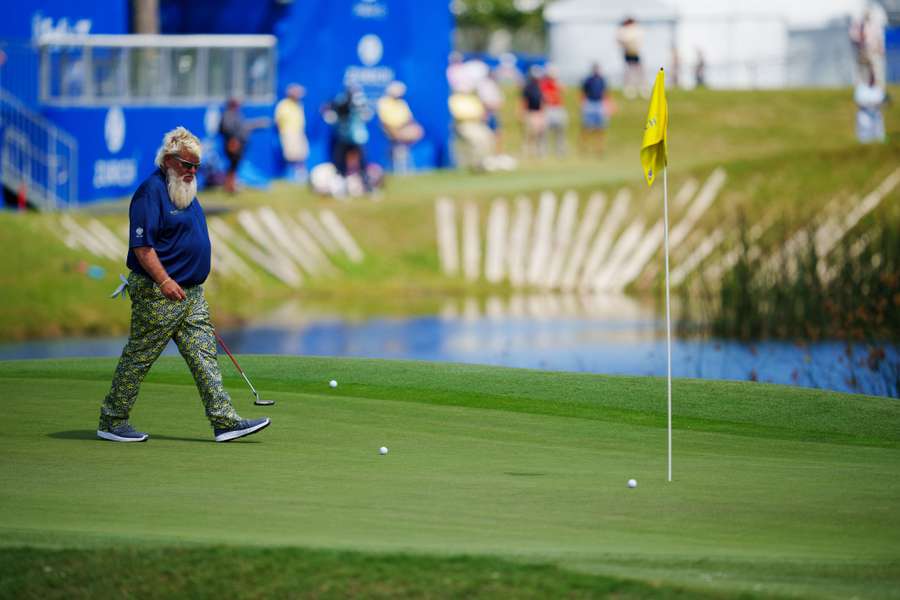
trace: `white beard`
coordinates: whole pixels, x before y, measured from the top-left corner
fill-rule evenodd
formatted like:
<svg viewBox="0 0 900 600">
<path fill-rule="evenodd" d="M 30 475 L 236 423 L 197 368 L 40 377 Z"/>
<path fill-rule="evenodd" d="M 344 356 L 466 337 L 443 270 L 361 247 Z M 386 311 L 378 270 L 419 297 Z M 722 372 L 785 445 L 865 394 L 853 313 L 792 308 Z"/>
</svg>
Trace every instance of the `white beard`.
<svg viewBox="0 0 900 600">
<path fill-rule="evenodd" d="M 190 205 L 197 193 L 197 181 L 195 176 L 189 183 L 183 181 L 172 168 L 167 171 L 167 187 L 170 198 L 173 204 L 179 209 L 185 209 Z"/>
</svg>

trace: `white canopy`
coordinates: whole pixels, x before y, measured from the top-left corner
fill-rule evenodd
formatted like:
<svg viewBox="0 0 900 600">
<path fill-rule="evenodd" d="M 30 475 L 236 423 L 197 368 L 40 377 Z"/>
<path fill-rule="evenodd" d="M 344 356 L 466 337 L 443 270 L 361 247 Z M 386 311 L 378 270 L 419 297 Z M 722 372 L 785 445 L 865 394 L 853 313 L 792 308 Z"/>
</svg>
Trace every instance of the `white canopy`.
<svg viewBox="0 0 900 600">
<path fill-rule="evenodd" d="M 559 0 L 548 5 L 544 11 L 544 19 L 551 24 L 576 21 L 583 22 L 620 22 L 629 16 L 641 22 L 656 21 L 674 21 L 677 17 L 677 13 L 672 7 L 658 0 L 635 0 L 625 3 L 602 2 L 597 0 Z"/>
</svg>

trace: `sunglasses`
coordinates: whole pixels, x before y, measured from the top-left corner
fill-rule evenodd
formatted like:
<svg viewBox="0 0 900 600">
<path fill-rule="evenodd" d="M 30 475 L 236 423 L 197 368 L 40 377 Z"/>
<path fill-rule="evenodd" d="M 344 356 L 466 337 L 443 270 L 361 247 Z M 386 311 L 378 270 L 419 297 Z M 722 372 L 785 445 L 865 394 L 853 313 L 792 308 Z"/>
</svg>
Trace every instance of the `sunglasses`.
<svg viewBox="0 0 900 600">
<path fill-rule="evenodd" d="M 184 169 L 189 169 L 194 168 L 192 169 L 198 170 L 201 165 L 199 162 L 195 163 L 184 159 L 177 155 L 170 155 L 177 160 Z"/>
</svg>

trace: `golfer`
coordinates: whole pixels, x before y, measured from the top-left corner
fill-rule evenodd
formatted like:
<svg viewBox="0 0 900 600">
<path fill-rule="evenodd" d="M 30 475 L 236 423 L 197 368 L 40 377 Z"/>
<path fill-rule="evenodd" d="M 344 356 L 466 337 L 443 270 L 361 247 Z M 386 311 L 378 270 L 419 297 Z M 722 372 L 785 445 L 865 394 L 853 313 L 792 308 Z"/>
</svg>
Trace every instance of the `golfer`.
<svg viewBox="0 0 900 600">
<path fill-rule="evenodd" d="M 123 350 L 108 393 L 102 405 L 97 436 L 103 439 L 119 442 L 143 442 L 150 435 L 135 430 L 128 420 L 142 381 L 169 341 L 173 339 L 191 371 L 217 442 L 230 441 L 256 432 L 270 425 L 268 417 L 245 421 L 237 414 L 223 385 L 217 359 L 216 342 L 202 285 L 211 271 L 211 247 L 204 213 L 196 197 L 196 174 L 200 165 L 201 145 L 197 137 L 181 126 L 165 134 L 155 160 L 158 169 L 140 185 L 131 200 L 127 265 L 131 271 L 127 287 L 131 295 L 132 307 L 130 336 Z"/>
</svg>

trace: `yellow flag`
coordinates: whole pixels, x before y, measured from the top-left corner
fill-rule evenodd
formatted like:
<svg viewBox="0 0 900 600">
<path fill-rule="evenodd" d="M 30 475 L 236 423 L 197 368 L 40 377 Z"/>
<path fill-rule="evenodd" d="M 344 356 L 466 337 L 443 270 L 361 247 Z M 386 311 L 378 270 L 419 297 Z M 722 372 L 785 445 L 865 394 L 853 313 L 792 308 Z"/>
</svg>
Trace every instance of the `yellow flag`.
<svg viewBox="0 0 900 600">
<path fill-rule="evenodd" d="M 644 173 L 648 186 L 652 186 L 657 176 L 667 164 L 667 135 L 668 113 L 665 91 L 665 81 L 664 72 L 662 68 L 658 72 L 652 92 L 650 103 L 640 154 L 641 161 Z"/>
</svg>

